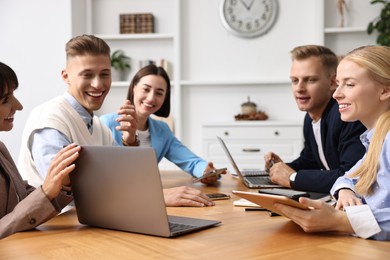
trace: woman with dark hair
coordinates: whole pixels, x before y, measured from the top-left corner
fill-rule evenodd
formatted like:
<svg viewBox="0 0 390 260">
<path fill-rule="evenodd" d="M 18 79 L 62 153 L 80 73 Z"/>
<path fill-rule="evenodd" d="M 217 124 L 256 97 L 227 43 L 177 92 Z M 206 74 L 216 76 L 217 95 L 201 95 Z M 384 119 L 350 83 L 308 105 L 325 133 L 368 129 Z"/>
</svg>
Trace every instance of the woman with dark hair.
<svg viewBox="0 0 390 260">
<path fill-rule="evenodd" d="M 134 123 L 121 121 L 135 113 L 128 113 L 124 114 L 120 111 L 117 113 L 107 114 L 100 117 L 101 121 L 109 127 L 117 143 L 126 146 L 131 146 L 138 145 L 146 147 L 151 147 L 155 150 L 158 162 L 164 157 L 195 177 L 200 177 L 205 173 L 215 169 L 212 162 L 207 162 L 193 153 L 175 137 L 168 125 L 164 122 L 151 117 L 152 114 L 161 117 L 167 118 L 170 113 L 170 97 L 171 89 L 169 76 L 163 68 L 153 65 L 149 65 L 140 69 L 133 78 L 129 87 L 127 98 L 128 102 L 120 109 L 134 109 L 137 117 L 130 121 Z M 198 190 L 187 187 L 178 187 L 173 190 L 169 189 L 164 190 L 166 206 L 210 206 L 214 204 L 203 194 Z M 132 128 L 136 131 L 136 137 L 134 142 L 129 144 L 123 140 L 122 131 L 127 131 Z M 201 180 L 206 184 L 212 183 L 217 181 L 219 177 L 213 176 Z M 169 199 L 168 192 L 175 195 Z"/>
<path fill-rule="evenodd" d="M 35 188 L 23 180 L 17 169 L 15 164 L 3 142 L 0 141 L 0 239 L 17 232 L 31 229 L 37 226 L 58 214 L 73 198 L 70 194 L 70 181 L 68 177 L 69 173 L 75 168 L 73 162 L 79 155 L 80 147 L 72 144 L 62 149 L 52 161 L 48 170 L 47 176 L 41 187 Z M 18 82 L 16 74 L 10 67 L 5 64 L 0 62 L 0 131 L 10 131 L 13 127 L 14 115 L 17 110 L 22 110 L 23 106 L 14 95 L 14 91 L 18 88 Z"/>
</svg>

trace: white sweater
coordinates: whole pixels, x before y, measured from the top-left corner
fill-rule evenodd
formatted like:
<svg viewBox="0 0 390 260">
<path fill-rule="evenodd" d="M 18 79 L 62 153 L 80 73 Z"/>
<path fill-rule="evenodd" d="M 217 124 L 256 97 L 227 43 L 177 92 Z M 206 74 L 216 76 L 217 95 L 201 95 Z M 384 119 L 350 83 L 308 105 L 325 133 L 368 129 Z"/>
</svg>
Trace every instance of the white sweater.
<svg viewBox="0 0 390 260">
<path fill-rule="evenodd" d="M 94 116 L 93 121 L 93 134 L 91 135 L 87 127 L 79 114 L 68 103 L 63 96 L 59 96 L 40 105 L 33 109 L 25 125 L 22 137 L 22 141 L 18 163 L 19 172 L 20 172 L 24 179 L 28 180 L 30 184 L 36 187 L 41 186 L 44 180 L 39 174 L 36 168 L 31 154 L 32 140 L 32 135 L 34 131 L 46 128 L 52 128 L 57 130 L 64 134 L 70 141 L 80 145 L 111 145 L 115 142 L 112 137 L 110 130 L 106 126 L 102 124 L 97 116 Z"/>
</svg>

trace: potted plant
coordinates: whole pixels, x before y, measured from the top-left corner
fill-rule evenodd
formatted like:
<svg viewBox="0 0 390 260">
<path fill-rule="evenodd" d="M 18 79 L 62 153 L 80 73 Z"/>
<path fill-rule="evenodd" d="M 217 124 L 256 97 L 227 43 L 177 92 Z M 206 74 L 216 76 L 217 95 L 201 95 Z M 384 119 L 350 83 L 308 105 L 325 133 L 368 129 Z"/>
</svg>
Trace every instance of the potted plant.
<svg viewBox="0 0 390 260">
<path fill-rule="evenodd" d="M 382 11 L 381 9 L 380 15 L 371 22 L 368 25 L 367 29 L 367 33 L 370 34 L 377 30 L 378 34 L 376 41 L 379 45 L 388 46 L 390 47 L 390 1 L 386 0 L 375 0 L 370 2 L 373 4 L 380 3 L 384 5 Z"/>
<path fill-rule="evenodd" d="M 127 56 L 126 56 L 123 50 L 117 50 L 112 53 L 111 58 L 112 76 L 112 80 L 115 81 L 122 81 L 126 80 L 127 75 L 130 71 L 131 67 L 131 62 L 130 64 L 131 58 Z"/>
</svg>

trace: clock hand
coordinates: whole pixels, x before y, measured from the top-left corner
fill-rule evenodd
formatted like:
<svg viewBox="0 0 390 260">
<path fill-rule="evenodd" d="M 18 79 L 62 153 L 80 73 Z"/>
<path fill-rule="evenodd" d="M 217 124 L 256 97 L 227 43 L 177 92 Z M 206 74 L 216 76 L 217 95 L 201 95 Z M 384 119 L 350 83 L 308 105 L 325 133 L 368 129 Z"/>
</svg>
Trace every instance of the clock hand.
<svg viewBox="0 0 390 260">
<path fill-rule="evenodd" d="M 249 12 L 250 6 L 248 6 L 244 0 L 240 0 L 240 1 Z M 253 2 L 253 0 L 252 0 L 252 4 Z"/>
<path fill-rule="evenodd" d="M 254 0 L 252 0 L 249 5 L 248 8 L 248 12 L 250 10 L 254 2 Z"/>
</svg>

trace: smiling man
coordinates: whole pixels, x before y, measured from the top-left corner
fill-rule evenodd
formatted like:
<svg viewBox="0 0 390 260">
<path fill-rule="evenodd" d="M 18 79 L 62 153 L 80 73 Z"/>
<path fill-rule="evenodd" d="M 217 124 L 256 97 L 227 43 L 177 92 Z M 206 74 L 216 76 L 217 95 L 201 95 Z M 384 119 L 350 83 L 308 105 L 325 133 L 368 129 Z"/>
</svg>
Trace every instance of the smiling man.
<svg viewBox="0 0 390 260">
<path fill-rule="evenodd" d="M 297 159 L 289 163 L 284 163 L 279 156 L 271 152 L 264 156 L 266 168 L 269 170 L 271 179 L 274 183 L 297 190 L 329 193 L 332 186 L 338 177 L 343 175 L 364 155 L 364 148 L 360 141 L 360 135 L 365 131 L 365 127 L 359 122 L 348 123 L 341 121 L 338 104 L 332 97 L 336 87 L 336 70 L 338 62 L 337 56 L 328 48 L 316 45 L 298 46 L 291 51 L 292 61 L 290 76 L 293 94 L 299 109 L 306 112 L 303 129 L 305 143 L 300 155 Z"/>
<path fill-rule="evenodd" d="M 66 45 L 66 67 L 61 71 L 62 78 L 67 86 L 67 91 L 62 95 L 46 102 L 35 108 L 31 113 L 26 123 L 23 135 L 18 165 L 23 177 L 36 187 L 42 184 L 51 161 L 61 148 L 72 143 L 80 145 L 116 145 L 108 128 L 101 123 L 98 117 L 94 115 L 94 111 L 100 109 L 111 87 L 111 70 L 110 49 L 106 42 L 101 39 L 91 35 L 83 35 L 72 38 Z M 132 143 L 135 137 L 133 129 L 127 129 L 123 135 L 125 141 Z M 130 115 L 136 112 L 130 106 L 122 105 L 122 113 Z M 133 116 L 128 116 L 126 120 L 136 126 Z"/>
</svg>

